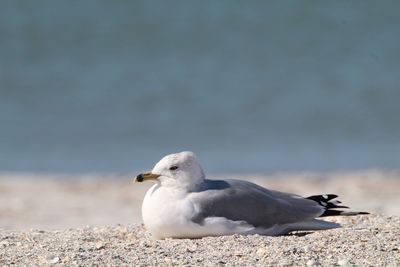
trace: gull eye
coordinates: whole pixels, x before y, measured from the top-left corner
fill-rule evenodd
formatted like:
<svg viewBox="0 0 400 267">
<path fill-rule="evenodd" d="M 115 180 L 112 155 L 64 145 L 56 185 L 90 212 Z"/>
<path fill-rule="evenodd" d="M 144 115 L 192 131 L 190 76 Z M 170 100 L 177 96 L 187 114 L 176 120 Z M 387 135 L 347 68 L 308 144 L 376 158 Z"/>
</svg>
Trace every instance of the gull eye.
<svg viewBox="0 0 400 267">
<path fill-rule="evenodd" d="M 177 170 L 178 168 L 178 166 L 173 166 L 168 169 L 170 170 Z"/>
</svg>

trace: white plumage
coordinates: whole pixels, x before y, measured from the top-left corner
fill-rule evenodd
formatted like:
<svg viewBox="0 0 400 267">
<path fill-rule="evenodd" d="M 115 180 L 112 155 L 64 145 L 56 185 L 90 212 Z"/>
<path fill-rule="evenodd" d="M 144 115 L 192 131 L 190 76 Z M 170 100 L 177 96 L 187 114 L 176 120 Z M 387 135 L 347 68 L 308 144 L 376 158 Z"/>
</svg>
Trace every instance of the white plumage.
<svg viewBox="0 0 400 267">
<path fill-rule="evenodd" d="M 152 180 L 156 182 L 146 193 L 142 207 L 143 220 L 146 227 L 156 239 L 173 238 L 197 238 L 205 236 L 214 236 L 236 234 L 248 234 L 279 235 L 298 230 L 320 230 L 340 227 L 340 224 L 314 219 L 321 216 L 338 215 L 354 215 L 359 213 L 346 213 L 336 209 L 347 207 L 337 205 L 338 202 L 331 202 L 335 195 L 313 196 L 309 198 L 305 198 L 295 195 L 267 189 L 250 182 L 238 180 L 207 180 L 202 169 L 193 153 L 185 151 L 180 153 L 167 155 L 156 164 L 152 171 L 138 175 L 135 180 L 139 182 L 146 180 Z"/>
</svg>

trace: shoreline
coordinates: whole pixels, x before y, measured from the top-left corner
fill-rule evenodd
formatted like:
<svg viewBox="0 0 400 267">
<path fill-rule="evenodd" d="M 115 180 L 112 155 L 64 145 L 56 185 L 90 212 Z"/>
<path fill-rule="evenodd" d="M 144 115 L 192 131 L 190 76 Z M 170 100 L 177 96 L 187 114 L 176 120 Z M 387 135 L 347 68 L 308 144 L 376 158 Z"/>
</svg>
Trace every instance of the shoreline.
<svg viewBox="0 0 400 267">
<path fill-rule="evenodd" d="M 128 175 L 75 175 L 0 173 L 0 228 L 19 230 L 35 228 L 46 230 L 63 229 L 73 227 L 98 226 L 141 223 L 141 204 L 146 191 L 151 187 L 151 183 L 132 183 L 132 177 Z M 367 170 L 355 172 L 333 172 L 323 173 L 313 172 L 260 174 L 248 175 L 221 175 L 212 177 L 216 179 L 233 178 L 248 180 L 271 189 L 294 193 L 304 196 L 327 193 L 333 193 L 339 195 L 339 200 L 355 211 L 364 211 L 379 214 L 400 216 L 400 195 L 397 190 L 400 186 L 400 171 L 387 171 Z"/>
</svg>

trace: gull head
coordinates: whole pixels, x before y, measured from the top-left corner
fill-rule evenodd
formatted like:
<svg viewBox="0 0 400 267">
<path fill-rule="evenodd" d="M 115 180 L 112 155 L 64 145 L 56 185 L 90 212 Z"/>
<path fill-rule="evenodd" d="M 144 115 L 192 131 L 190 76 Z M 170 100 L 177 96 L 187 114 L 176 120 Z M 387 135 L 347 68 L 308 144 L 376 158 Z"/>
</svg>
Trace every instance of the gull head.
<svg viewBox="0 0 400 267">
<path fill-rule="evenodd" d="M 135 182 L 141 182 L 147 180 L 153 180 L 161 184 L 161 186 L 167 186 L 186 189 L 187 190 L 191 190 L 204 181 L 205 176 L 201 166 L 200 166 L 194 153 L 189 151 L 185 151 L 180 153 L 172 154 L 168 155 L 164 157 L 156 164 L 151 172 L 147 172 L 140 174 L 135 178 Z"/>
</svg>

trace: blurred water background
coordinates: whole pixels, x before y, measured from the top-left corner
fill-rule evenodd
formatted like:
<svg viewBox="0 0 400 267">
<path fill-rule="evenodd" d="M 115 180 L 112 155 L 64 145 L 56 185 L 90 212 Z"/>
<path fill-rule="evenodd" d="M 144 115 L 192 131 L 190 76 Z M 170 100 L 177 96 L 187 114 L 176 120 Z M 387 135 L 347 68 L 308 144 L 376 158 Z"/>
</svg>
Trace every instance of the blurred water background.
<svg viewBox="0 0 400 267">
<path fill-rule="evenodd" d="M 53 1 L 0 1 L 0 171 L 47 172 L 129 172 L 149 169 L 162 155 L 183 150 L 196 151 L 207 172 L 224 173 L 264 172 L 286 170 L 333 170 L 373 168 L 398 169 L 400 160 L 400 1 Z"/>
</svg>

